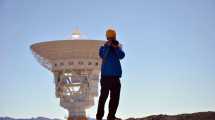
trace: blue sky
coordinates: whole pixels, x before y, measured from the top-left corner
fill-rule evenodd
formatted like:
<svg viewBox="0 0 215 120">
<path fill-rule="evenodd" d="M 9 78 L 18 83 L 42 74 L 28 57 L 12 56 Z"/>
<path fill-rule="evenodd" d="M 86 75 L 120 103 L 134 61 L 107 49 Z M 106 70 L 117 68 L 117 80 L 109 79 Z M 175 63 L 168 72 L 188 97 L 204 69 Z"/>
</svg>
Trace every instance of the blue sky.
<svg viewBox="0 0 215 120">
<path fill-rule="evenodd" d="M 126 56 L 122 61 L 123 75 L 121 79 L 122 87 L 120 104 L 117 115 L 123 118 L 134 117 L 140 117 L 153 114 L 170 114 L 187 113 L 201 111 L 215 111 L 215 28 L 215 1 L 211 0 L 107 0 L 89 0 L 91 1 L 82 0 L 0 0 L 0 34 L 1 76 L 0 80 L 1 84 L 0 91 L 0 116 L 9 116 L 19 118 L 42 116 L 53 118 L 63 118 L 68 115 L 66 111 L 59 106 L 59 99 L 55 99 L 53 78 L 52 74 L 47 70 L 38 64 L 31 53 L 29 46 L 34 43 L 53 40 L 67 39 L 75 28 L 79 27 L 84 34 L 86 38 L 105 40 L 104 32 L 110 26 L 114 26 L 118 34 L 118 39 L 123 45 Z M 86 111 L 89 117 L 95 117 L 95 113 L 97 108 L 97 98 L 95 106 Z"/>
</svg>

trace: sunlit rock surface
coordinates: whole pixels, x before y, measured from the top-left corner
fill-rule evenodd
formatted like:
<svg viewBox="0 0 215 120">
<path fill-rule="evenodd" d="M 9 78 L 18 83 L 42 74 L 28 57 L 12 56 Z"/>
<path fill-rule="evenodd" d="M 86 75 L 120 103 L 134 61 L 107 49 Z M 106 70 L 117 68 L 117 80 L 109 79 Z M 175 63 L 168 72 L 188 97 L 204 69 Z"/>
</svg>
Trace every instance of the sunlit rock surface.
<svg viewBox="0 0 215 120">
<path fill-rule="evenodd" d="M 215 112 L 199 112 L 197 113 L 187 114 L 171 115 L 152 115 L 147 117 L 141 118 L 130 118 L 126 120 L 215 120 Z"/>
</svg>

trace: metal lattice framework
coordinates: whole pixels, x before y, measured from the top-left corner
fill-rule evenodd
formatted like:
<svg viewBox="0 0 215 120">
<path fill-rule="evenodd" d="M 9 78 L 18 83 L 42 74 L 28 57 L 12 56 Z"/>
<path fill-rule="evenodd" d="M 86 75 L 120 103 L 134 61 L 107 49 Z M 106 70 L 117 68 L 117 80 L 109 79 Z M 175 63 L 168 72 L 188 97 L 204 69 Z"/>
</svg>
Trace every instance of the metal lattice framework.
<svg viewBox="0 0 215 120">
<path fill-rule="evenodd" d="M 53 41 L 37 43 L 32 45 L 31 48 L 33 54 L 39 63 L 44 67 L 53 72 L 54 76 L 55 89 L 56 97 L 60 99 L 60 105 L 69 111 L 69 117 L 80 116 L 85 116 L 85 109 L 86 109 L 94 105 L 94 97 L 98 95 L 97 90 L 98 92 L 98 85 L 101 62 L 98 53 L 99 47 L 104 44 L 104 41 L 96 40 L 59 40 L 57 41 Z"/>
</svg>

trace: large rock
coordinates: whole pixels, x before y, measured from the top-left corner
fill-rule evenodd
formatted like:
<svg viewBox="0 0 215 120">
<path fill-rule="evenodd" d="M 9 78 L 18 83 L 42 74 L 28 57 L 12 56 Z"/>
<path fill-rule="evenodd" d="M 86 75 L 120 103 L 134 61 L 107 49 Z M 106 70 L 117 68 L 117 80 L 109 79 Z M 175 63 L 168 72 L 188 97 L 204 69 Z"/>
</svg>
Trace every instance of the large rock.
<svg viewBox="0 0 215 120">
<path fill-rule="evenodd" d="M 215 120 L 215 112 L 199 112 L 197 113 L 187 114 L 171 115 L 154 115 L 143 118 L 130 118 L 126 120 Z"/>
</svg>

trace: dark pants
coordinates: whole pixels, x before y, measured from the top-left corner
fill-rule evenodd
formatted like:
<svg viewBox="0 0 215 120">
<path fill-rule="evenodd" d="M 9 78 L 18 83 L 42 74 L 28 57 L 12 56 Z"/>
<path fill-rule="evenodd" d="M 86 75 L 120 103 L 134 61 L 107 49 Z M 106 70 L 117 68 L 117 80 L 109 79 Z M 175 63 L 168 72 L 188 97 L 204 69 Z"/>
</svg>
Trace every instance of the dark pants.
<svg viewBox="0 0 215 120">
<path fill-rule="evenodd" d="M 109 106 L 109 110 L 108 119 L 112 119 L 115 118 L 115 114 L 119 103 L 120 93 L 121 85 L 119 77 L 106 77 L 102 76 L 100 81 L 101 87 L 100 95 L 99 100 L 97 112 L 96 116 L 97 120 L 101 120 L 104 115 L 104 109 L 105 103 L 109 94 L 109 90 L 110 92 L 110 97 Z"/>
</svg>

